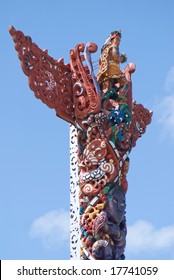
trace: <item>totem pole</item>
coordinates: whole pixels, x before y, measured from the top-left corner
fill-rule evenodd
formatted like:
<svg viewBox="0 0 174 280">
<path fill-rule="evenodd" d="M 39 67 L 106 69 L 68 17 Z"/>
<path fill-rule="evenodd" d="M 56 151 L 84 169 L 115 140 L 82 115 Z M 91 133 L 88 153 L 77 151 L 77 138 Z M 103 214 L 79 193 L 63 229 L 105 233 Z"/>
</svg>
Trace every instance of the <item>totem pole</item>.
<svg viewBox="0 0 174 280">
<path fill-rule="evenodd" d="M 121 31 L 115 31 L 111 33 L 101 49 L 101 55 L 99 59 L 98 74 L 95 75 L 91 58 L 91 54 L 97 51 L 97 45 L 93 43 L 84 44 L 80 43 L 70 51 L 70 64 L 65 64 L 63 59 L 56 60 L 49 56 L 47 50 L 41 50 L 30 38 L 11 26 L 9 30 L 15 45 L 21 64 L 23 72 L 27 75 L 30 88 L 39 99 L 49 107 L 55 109 L 57 116 L 65 120 L 71 124 L 71 181 L 72 187 L 71 191 L 75 204 L 72 210 L 75 216 L 76 226 L 71 230 L 74 236 L 79 234 L 79 245 L 76 238 L 72 241 L 76 251 L 79 246 L 80 260 L 123 260 L 127 234 L 125 213 L 126 205 L 126 195 L 128 184 L 126 177 L 129 167 L 129 155 L 137 140 L 146 130 L 146 126 L 151 123 L 152 112 L 132 100 L 132 84 L 131 75 L 136 68 L 134 63 L 128 63 L 124 70 L 120 70 L 120 63 L 127 62 L 126 54 L 120 54 L 119 47 L 121 36 Z"/>
</svg>

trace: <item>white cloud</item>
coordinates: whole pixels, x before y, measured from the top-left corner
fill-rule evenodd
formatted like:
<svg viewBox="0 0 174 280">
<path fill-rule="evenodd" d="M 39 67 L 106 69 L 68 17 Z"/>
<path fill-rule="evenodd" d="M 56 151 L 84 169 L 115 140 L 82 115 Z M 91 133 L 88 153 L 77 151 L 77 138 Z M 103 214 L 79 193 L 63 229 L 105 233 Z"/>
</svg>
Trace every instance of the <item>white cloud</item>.
<svg viewBox="0 0 174 280">
<path fill-rule="evenodd" d="M 138 220 L 132 225 L 128 227 L 127 243 L 127 247 L 126 250 L 129 255 L 135 255 L 139 254 L 143 252 L 151 252 L 155 253 L 166 250 L 170 250 L 171 254 L 173 254 L 174 246 L 174 225 L 170 226 L 164 227 L 157 229 L 150 223 L 146 221 L 142 220 Z"/>
<path fill-rule="evenodd" d="M 60 246 L 65 242 L 69 240 L 70 226 L 70 214 L 68 211 L 62 210 L 54 210 L 56 211 L 51 211 L 36 219 L 32 224 L 30 230 L 30 235 L 32 238 L 36 238 L 40 239 L 43 243 L 44 246 L 48 249 L 56 248 Z"/>
</svg>

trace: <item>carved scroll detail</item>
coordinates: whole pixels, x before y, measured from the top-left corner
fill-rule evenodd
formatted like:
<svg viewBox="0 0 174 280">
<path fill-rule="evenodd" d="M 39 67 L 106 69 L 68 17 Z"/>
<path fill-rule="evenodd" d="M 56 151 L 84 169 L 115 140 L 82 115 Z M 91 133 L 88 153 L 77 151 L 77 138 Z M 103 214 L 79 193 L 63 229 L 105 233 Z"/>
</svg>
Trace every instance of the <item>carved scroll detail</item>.
<svg viewBox="0 0 174 280">
<path fill-rule="evenodd" d="M 15 48 L 18 53 L 18 56 L 21 62 L 22 70 L 28 77 L 29 86 L 34 93 L 36 97 L 44 103 L 50 108 L 54 108 L 58 116 L 71 123 L 74 124 L 75 117 L 73 104 L 72 89 L 71 70 L 69 64 L 65 65 L 63 59 L 58 60 L 58 61 L 49 56 L 47 50 L 42 50 L 33 42 L 29 36 L 25 36 L 21 31 L 16 31 L 14 27 L 11 26 L 9 30 L 13 40 L 15 43 Z"/>
<path fill-rule="evenodd" d="M 132 121 L 131 125 L 130 130 L 132 137 L 132 147 L 134 147 L 136 146 L 136 142 L 138 138 L 142 136 L 146 131 L 146 127 L 151 123 L 152 115 L 153 113 L 147 109 L 141 104 L 136 104 L 135 100 L 132 105 L 133 105 L 133 110 Z"/>
<path fill-rule="evenodd" d="M 88 67 L 83 65 L 84 57 L 84 55 L 81 55 L 81 52 L 84 52 L 85 46 L 84 44 L 80 43 L 74 49 L 70 51 L 70 63 L 72 72 L 73 88 L 73 93 L 75 110 L 76 118 L 81 120 L 83 119 L 91 113 L 98 113 L 100 110 L 100 95 L 96 93 L 95 86 L 91 75 Z M 97 46 L 93 43 L 90 43 L 89 52 L 93 52 L 97 50 Z"/>
</svg>

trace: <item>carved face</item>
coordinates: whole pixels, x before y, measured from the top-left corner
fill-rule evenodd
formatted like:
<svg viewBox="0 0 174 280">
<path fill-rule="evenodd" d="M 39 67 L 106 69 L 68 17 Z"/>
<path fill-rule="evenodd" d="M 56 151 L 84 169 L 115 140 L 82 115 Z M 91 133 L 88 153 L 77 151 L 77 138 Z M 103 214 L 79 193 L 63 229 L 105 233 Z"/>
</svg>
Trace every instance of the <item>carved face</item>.
<svg viewBox="0 0 174 280">
<path fill-rule="evenodd" d="M 116 36 L 111 40 L 111 44 L 114 45 L 119 45 L 120 43 L 120 39 L 121 41 L 120 36 Z"/>
<path fill-rule="evenodd" d="M 108 196 L 108 211 L 112 220 L 117 224 L 120 224 L 124 217 L 126 206 L 125 199 L 125 195 L 122 189 L 122 188 L 117 186 L 114 190 L 111 195 Z"/>
<path fill-rule="evenodd" d="M 103 141 L 100 139 L 94 139 L 96 140 L 91 141 L 84 151 L 83 156 L 83 158 L 85 166 L 90 167 L 98 165 L 102 159 L 104 159 L 107 153 L 106 145 L 105 141 Z"/>
</svg>

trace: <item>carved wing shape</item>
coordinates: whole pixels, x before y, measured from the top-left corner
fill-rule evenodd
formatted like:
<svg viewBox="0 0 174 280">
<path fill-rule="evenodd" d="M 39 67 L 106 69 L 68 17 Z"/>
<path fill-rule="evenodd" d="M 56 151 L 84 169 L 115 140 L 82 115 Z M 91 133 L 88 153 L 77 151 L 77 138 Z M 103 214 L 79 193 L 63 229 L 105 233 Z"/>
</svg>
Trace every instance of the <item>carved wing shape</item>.
<svg viewBox="0 0 174 280">
<path fill-rule="evenodd" d="M 9 31 L 15 44 L 15 48 L 18 53 L 18 56 L 21 62 L 21 66 L 24 73 L 28 76 L 28 80 L 30 89 L 34 92 L 35 96 L 48 106 L 50 108 L 54 108 L 57 116 L 73 124 L 75 120 L 73 101 L 72 82 L 70 65 L 68 64 L 65 65 L 63 59 L 56 60 L 49 56 L 47 50 L 41 50 L 32 40 L 29 36 L 25 36 L 21 31 L 17 31 L 12 25 L 9 29 Z"/>
</svg>

